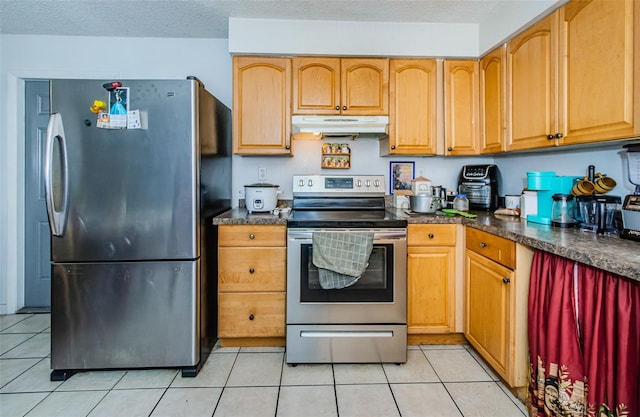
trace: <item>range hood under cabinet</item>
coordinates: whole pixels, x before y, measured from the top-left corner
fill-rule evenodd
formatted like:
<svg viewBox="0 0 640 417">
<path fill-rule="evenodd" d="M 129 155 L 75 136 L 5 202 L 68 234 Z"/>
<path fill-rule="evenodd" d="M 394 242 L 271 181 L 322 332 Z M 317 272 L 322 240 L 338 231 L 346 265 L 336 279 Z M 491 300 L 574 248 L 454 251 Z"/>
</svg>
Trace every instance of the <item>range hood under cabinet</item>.
<svg viewBox="0 0 640 417">
<path fill-rule="evenodd" d="M 297 134 L 310 134 L 322 137 L 337 137 L 352 136 L 352 137 L 380 139 L 388 135 L 389 116 L 343 116 L 335 115 L 317 116 L 295 115 L 292 118 L 292 132 L 295 138 Z"/>
</svg>

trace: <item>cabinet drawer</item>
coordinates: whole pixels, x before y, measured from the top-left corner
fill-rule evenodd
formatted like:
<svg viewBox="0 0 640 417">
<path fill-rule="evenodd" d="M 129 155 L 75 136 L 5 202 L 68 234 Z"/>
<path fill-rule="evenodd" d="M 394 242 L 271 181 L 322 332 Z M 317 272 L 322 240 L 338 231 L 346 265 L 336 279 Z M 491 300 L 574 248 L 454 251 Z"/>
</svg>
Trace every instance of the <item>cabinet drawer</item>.
<svg viewBox="0 0 640 417">
<path fill-rule="evenodd" d="M 285 337 L 285 292 L 274 292 L 272 293 L 223 293 L 218 295 L 218 338 L 263 337 Z"/>
<path fill-rule="evenodd" d="M 219 246 L 286 246 L 286 227 L 283 225 L 220 225 L 218 229 L 218 238 Z"/>
<path fill-rule="evenodd" d="M 456 224 L 408 224 L 407 244 L 410 246 L 454 246 L 456 242 Z"/>
<path fill-rule="evenodd" d="M 490 259 L 512 269 L 515 269 L 516 263 L 516 259 L 515 250 L 516 246 L 515 242 L 509 240 L 480 230 L 466 227 L 466 248 Z"/>
<path fill-rule="evenodd" d="M 270 247 L 258 248 L 219 247 L 218 251 L 219 255 L 218 288 L 220 292 L 280 291 L 285 291 L 286 285 L 286 248 L 274 248 Z"/>
</svg>

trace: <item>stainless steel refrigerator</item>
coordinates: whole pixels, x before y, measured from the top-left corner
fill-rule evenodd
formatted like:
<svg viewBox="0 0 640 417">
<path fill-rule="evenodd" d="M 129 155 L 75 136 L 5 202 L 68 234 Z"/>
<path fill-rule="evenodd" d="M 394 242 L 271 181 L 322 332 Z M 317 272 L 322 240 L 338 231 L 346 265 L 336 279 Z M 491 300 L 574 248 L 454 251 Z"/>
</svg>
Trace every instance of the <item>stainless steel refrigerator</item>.
<svg viewBox="0 0 640 417">
<path fill-rule="evenodd" d="M 45 155 L 45 188 L 51 235 L 51 380 L 64 380 L 78 370 L 99 369 L 170 367 L 182 368 L 182 376 L 194 376 L 203 364 L 216 338 L 217 232 L 209 219 L 231 207 L 231 141 L 230 110 L 208 92 L 198 79 L 190 77 L 179 80 L 50 80 L 50 116 Z"/>
</svg>

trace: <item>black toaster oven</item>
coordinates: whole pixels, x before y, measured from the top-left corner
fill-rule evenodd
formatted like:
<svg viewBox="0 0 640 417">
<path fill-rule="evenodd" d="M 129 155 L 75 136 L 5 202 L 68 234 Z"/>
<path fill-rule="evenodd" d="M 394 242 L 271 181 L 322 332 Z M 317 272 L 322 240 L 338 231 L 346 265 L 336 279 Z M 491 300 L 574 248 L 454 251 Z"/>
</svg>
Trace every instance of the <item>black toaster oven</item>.
<svg viewBox="0 0 640 417">
<path fill-rule="evenodd" d="M 458 193 L 462 194 L 466 194 L 469 201 L 469 208 L 472 210 L 496 210 L 498 207 L 498 178 L 499 174 L 497 165 L 491 164 L 486 164 L 484 165 L 467 165 L 463 166 L 459 175 L 458 184 Z"/>
</svg>

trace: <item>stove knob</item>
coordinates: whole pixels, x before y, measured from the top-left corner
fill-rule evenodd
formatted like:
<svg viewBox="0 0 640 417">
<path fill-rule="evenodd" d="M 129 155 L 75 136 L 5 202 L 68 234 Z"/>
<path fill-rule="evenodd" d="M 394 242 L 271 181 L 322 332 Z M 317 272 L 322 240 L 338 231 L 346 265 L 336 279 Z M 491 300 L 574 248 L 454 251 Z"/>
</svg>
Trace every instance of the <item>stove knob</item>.
<svg viewBox="0 0 640 417">
<path fill-rule="evenodd" d="M 365 182 L 366 187 L 370 187 L 371 186 L 371 182 L 368 178 Z"/>
<path fill-rule="evenodd" d="M 313 183 L 312 179 L 308 179 L 307 184 L 310 188 L 311 187 L 313 186 Z"/>
<path fill-rule="evenodd" d="M 377 189 L 380 185 L 380 181 L 376 179 L 375 181 L 374 179 L 374 185 Z"/>
<path fill-rule="evenodd" d="M 299 187 L 303 187 L 304 185 L 304 179 L 300 179 L 298 183 Z"/>
<path fill-rule="evenodd" d="M 356 186 L 358 187 L 362 187 L 362 182 L 359 178 L 356 182 Z"/>
</svg>

